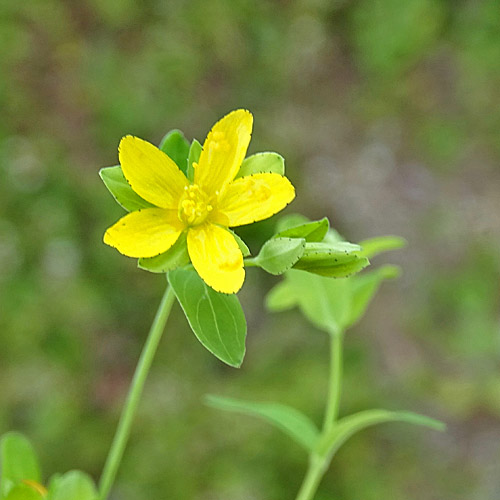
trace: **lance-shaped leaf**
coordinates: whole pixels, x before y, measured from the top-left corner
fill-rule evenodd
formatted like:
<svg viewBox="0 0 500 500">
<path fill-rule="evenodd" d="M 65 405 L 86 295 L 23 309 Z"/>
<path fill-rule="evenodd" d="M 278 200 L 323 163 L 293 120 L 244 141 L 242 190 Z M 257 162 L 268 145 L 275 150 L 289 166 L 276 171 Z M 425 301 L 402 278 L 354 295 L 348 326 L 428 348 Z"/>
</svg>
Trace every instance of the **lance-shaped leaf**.
<svg viewBox="0 0 500 500">
<path fill-rule="evenodd" d="M 322 276 L 336 278 L 342 278 L 350 276 L 358 272 L 370 264 L 368 259 L 361 255 L 361 247 L 347 242 L 343 242 L 327 243 L 322 242 L 318 243 L 306 243 L 305 249 L 303 255 L 293 267 L 299 269 Z"/>
<path fill-rule="evenodd" d="M 329 229 L 329 222 L 326 217 L 317 221 L 308 222 L 289 228 L 277 233 L 274 237 L 277 238 L 282 237 L 299 238 L 303 238 L 308 242 L 322 242 Z"/>
<path fill-rule="evenodd" d="M 319 443 L 316 452 L 322 456 L 333 456 L 344 442 L 356 433 L 366 428 L 377 424 L 389 422 L 404 422 L 428 427 L 442 432 L 446 428 L 443 423 L 431 418 L 410 412 L 373 409 L 360 412 L 340 419 L 330 433 L 323 437 Z"/>
<path fill-rule="evenodd" d="M 359 244 L 362 249 L 362 254 L 364 257 L 371 258 L 381 253 L 389 251 L 396 250 L 402 248 L 407 244 L 406 240 L 400 237 L 396 236 L 382 236 L 369 239 L 363 241 Z"/>
<path fill-rule="evenodd" d="M 96 500 L 98 495 L 93 480 L 86 474 L 80 471 L 70 471 L 65 474 L 52 483 L 49 492 L 48 500 Z"/>
<path fill-rule="evenodd" d="M 202 151 L 202 146 L 200 142 L 195 139 L 194 138 L 189 149 L 188 158 L 187 174 L 187 178 L 192 182 L 194 179 L 194 166 L 193 164 L 198 162 Z"/>
<path fill-rule="evenodd" d="M 284 162 L 284 158 L 277 153 L 271 152 L 261 152 L 263 153 L 258 153 L 246 158 L 243 162 L 237 175 L 236 178 L 242 177 L 259 173 L 275 173 L 283 176 L 285 172 Z"/>
<path fill-rule="evenodd" d="M 0 497 L 4 499 L 13 487 L 24 480 L 40 482 L 40 468 L 37 456 L 30 442 L 21 434 L 15 432 L 11 432 L 4 435 L 0 442 L 1 477 L 0 488 Z"/>
<path fill-rule="evenodd" d="M 99 172 L 100 177 L 109 191 L 117 202 L 127 211 L 135 211 L 144 208 L 152 207 L 153 205 L 142 198 L 134 192 L 124 176 L 120 165 L 111 167 L 102 168 Z"/>
<path fill-rule="evenodd" d="M 186 237 L 186 233 L 182 233 L 175 244 L 166 252 L 157 256 L 150 258 L 140 258 L 138 262 L 138 267 L 145 270 L 156 273 L 164 273 L 177 268 L 189 264 L 190 260 L 187 248 Z"/>
<path fill-rule="evenodd" d="M 244 314 L 237 296 L 219 293 L 208 287 L 195 271 L 191 269 L 179 269 L 169 272 L 168 279 L 191 327 L 198 340 L 213 354 L 228 365 L 235 367 L 241 366 L 245 352 L 246 322 Z"/>
<path fill-rule="evenodd" d="M 252 261 L 257 265 L 271 274 L 275 275 L 279 275 L 292 268 L 293 265 L 296 264 L 304 252 L 306 241 L 302 238 L 272 238 L 265 243 L 261 249 L 258 256 Z"/>
<path fill-rule="evenodd" d="M 180 130 L 174 129 L 167 133 L 163 138 L 160 144 L 160 149 L 168 155 L 177 165 L 181 171 L 185 174 L 187 173 L 187 162 L 190 146 L 184 135 Z"/>
<path fill-rule="evenodd" d="M 232 234 L 236 241 L 243 256 L 243 257 L 247 257 L 251 255 L 250 249 L 249 248 L 240 236 L 230 229 L 228 227 L 228 231 Z"/>
<path fill-rule="evenodd" d="M 206 400 L 208 405 L 218 409 L 258 417 L 268 422 L 277 427 L 293 439 L 307 450 L 312 451 L 318 443 L 319 436 L 319 432 L 313 422 L 306 416 L 294 408 L 278 403 L 256 402 L 251 402 L 211 395 L 207 395 Z"/>
</svg>

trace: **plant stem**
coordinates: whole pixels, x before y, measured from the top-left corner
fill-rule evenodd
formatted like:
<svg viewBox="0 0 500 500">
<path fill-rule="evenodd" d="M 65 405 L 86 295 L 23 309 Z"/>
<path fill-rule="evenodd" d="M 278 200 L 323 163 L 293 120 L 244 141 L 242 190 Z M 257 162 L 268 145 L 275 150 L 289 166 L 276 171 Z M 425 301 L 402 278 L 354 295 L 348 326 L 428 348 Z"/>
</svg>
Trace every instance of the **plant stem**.
<svg viewBox="0 0 500 500">
<path fill-rule="evenodd" d="M 330 369 L 327 402 L 322 433 L 319 439 L 320 442 L 331 432 L 335 425 L 338 418 L 341 392 L 342 374 L 343 331 L 332 331 L 330 334 Z M 331 460 L 331 456 L 320 456 L 314 452 L 310 454 L 308 468 L 302 484 L 297 496 L 295 500 L 313 500 L 318 487 Z"/>
<path fill-rule="evenodd" d="M 175 296 L 170 286 L 167 287 L 151 327 L 137 366 L 112 444 L 108 454 L 101 478 L 99 484 L 99 500 L 106 500 L 113 485 L 130 433 L 133 420 L 142 394 L 143 388 L 160 340 L 174 300 Z"/>
<path fill-rule="evenodd" d="M 323 434 L 328 433 L 333 427 L 338 417 L 341 393 L 342 371 L 343 337 L 343 331 L 337 331 L 330 334 L 330 371 L 328 389 L 328 396 L 323 428 Z"/>
</svg>

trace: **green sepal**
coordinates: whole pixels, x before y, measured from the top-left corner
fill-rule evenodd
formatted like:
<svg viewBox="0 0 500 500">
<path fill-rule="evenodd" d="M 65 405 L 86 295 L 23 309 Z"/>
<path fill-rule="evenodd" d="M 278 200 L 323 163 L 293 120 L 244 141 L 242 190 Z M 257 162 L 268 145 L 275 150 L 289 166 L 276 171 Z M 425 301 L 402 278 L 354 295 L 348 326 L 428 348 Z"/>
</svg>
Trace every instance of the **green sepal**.
<svg viewBox="0 0 500 500">
<path fill-rule="evenodd" d="M 153 207 L 153 205 L 139 196 L 131 187 L 127 181 L 122 171 L 121 166 L 115 166 L 102 168 L 99 172 L 101 178 L 107 188 L 119 205 L 129 212 L 135 211 L 140 209 Z"/>
<path fill-rule="evenodd" d="M 303 254 L 306 244 L 305 239 L 301 238 L 272 238 L 265 243 L 257 256 L 253 261 L 257 265 L 269 273 L 274 275 L 278 275 L 282 274 L 293 267 L 298 261 Z"/>
<path fill-rule="evenodd" d="M 309 452 L 314 450 L 317 445 L 319 438 L 319 432 L 314 423 L 306 416 L 294 408 L 279 403 L 257 402 L 252 402 L 212 395 L 207 395 L 205 399 L 208 405 L 221 410 L 243 414 L 260 418 L 270 423 L 278 428 L 302 446 Z"/>
<path fill-rule="evenodd" d="M 327 277 L 336 278 L 344 278 L 353 275 L 369 265 L 368 259 L 361 255 L 361 247 L 347 242 L 326 243 L 322 242 L 314 243 L 306 243 L 304 253 L 297 263 L 293 266 L 294 268 Z"/>
<path fill-rule="evenodd" d="M 200 142 L 195 139 L 194 138 L 189 149 L 188 158 L 187 177 L 190 182 L 194 182 L 194 170 L 193 163 L 198 163 L 203 148 Z"/>
<path fill-rule="evenodd" d="M 303 238 L 308 242 L 322 242 L 329 230 L 329 222 L 326 217 L 317 221 L 308 222 L 289 228 L 277 233 L 274 237 L 277 238 L 282 237 L 299 238 Z"/>
<path fill-rule="evenodd" d="M 157 256 L 150 258 L 140 258 L 138 261 L 138 267 L 144 270 L 156 273 L 165 273 L 179 267 L 182 267 L 190 263 L 186 240 L 187 236 L 186 232 L 182 232 L 175 244 L 166 252 Z"/>
<path fill-rule="evenodd" d="M 285 172 L 285 162 L 283 157 L 277 153 L 273 152 L 261 152 L 248 157 L 243 161 L 236 178 L 247 176 L 260 173 L 275 173 L 283 176 Z"/>
<path fill-rule="evenodd" d="M 227 228 L 230 233 L 232 234 L 235 239 L 244 258 L 250 256 L 251 254 L 249 247 L 246 244 L 240 236 L 233 231 L 231 229 Z"/>
<path fill-rule="evenodd" d="M 410 412 L 373 409 L 360 412 L 343 418 L 339 420 L 331 431 L 322 438 L 317 447 L 316 452 L 321 456 L 327 457 L 332 457 L 344 442 L 356 433 L 368 427 L 378 424 L 389 422 L 404 422 L 428 427 L 435 430 L 444 431 L 446 428 L 445 424 L 429 417 Z"/>
<path fill-rule="evenodd" d="M 206 284 L 193 269 L 179 269 L 168 272 L 168 279 L 181 306 L 192 330 L 203 346 L 222 361 L 233 367 L 241 367 L 245 352 L 245 340 L 247 329 L 245 317 L 239 301 L 236 295 L 228 295 L 216 292 Z"/>
<path fill-rule="evenodd" d="M 0 443 L 0 461 L 2 466 L 0 488 L 0 498 L 5 498 L 12 489 L 24 480 L 28 480 L 40 482 L 41 476 L 39 462 L 36 454 L 30 442 L 22 434 L 15 432 L 10 432 L 2 436 Z"/>
<path fill-rule="evenodd" d="M 94 482 L 87 474 L 80 471 L 70 471 L 59 477 L 55 480 L 51 482 L 48 495 L 47 500 L 97 500 L 98 494 Z"/>
<path fill-rule="evenodd" d="M 179 129 L 174 129 L 167 133 L 162 140 L 159 148 L 171 158 L 185 175 L 187 174 L 187 162 L 190 146 L 183 133 Z"/>
<path fill-rule="evenodd" d="M 399 249 L 404 247 L 407 245 L 407 241 L 403 238 L 396 236 L 382 236 L 365 240 L 359 243 L 362 248 L 362 253 L 364 257 L 371 258 L 385 252 Z"/>
</svg>

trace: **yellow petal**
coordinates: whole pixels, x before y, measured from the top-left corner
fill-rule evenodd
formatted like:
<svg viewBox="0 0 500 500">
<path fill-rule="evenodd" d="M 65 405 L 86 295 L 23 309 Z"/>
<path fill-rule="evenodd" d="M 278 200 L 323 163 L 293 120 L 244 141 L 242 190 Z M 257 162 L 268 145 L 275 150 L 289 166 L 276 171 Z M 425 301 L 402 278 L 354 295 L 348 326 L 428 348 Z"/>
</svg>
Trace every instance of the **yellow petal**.
<svg viewBox="0 0 500 500">
<path fill-rule="evenodd" d="M 230 227 L 248 224 L 265 219 L 277 213 L 293 200 L 295 193 L 294 187 L 287 178 L 278 174 L 268 173 L 262 173 L 240 178 L 230 184 L 223 195 L 219 200 L 217 210 L 212 216 L 211 221 Z"/>
<path fill-rule="evenodd" d="M 243 256 L 235 239 L 229 231 L 213 224 L 207 223 L 189 229 L 187 237 L 188 251 L 194 267 L 205 283 L 217 291 L 229 294 L 236 293 L 241 287 L 244 281 L 245 273 L 243 266 Z"/>
<path fill-rule="evenodd" d="M 144 258 L 153 257 L 167 251 L 176 241 L 184 228 L 177 215 L 177 211 L 155 208 L 148 208 L 129 213 L 107 230 L 104 236 L 104 242 L 115 248 L 124 255 L 137 258 L 144 257 Z"/>
<path fill-rule="evenodd" d="M 251 137 L 253 118 L 249 111 L 240 109 L 229 113 L 214 125 L 205 140 L 198 164 L 195 168 L 194 177 L 194 183 L 199 185 L 207 194 L 212 195 L 217 191 L 222 192 L 226 185 L 234 179 L 244 159 Z"/>
<path fill-rule="evenodd" d="M 119 147 L 119 158 L 123 173 L 133 190 L 144 199 L 159 207 L 171 209 L 176 209 L 184 188 L 189 182 L 172 159 L 152 144 L 139 138 L 131 136 L 127 136 L 121 139 Z"/>
</svg>

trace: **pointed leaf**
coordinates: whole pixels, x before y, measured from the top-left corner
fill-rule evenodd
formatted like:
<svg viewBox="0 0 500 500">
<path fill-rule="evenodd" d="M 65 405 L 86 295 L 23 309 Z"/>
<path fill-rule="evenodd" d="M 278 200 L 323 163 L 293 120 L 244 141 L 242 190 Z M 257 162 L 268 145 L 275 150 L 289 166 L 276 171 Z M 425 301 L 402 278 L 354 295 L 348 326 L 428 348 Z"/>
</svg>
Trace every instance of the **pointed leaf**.
<svg viewBox="0 0 500 500">
<path fill-rule="evenodd" d="M 180 130 L 174 129 L 167 133 L 162 140 L 160 144 L 160 149 L 168 155 L 177 165 L 181 171 L 185 174 L 187 173 L 187 163 L 190 146 L 184 135 Z"/>
<path fill-rule="evenodd" d="M 238 244 L 239 248 L 242 253 L 243 257 L 247 257 L 251 255 L 250 249 L 249 248 L 240 236 L 230 229 L 227 230 L 233 235 L 233 236 Z"/>
<path fill-rule="evenodd" d="M 120 166 L 102 168 L 99 172 L 100 177 L 109 191 L 118 203 L 127 211 L 134 211 L 145 208 L 154 206 L 135 193 L 130 186 L 124 176 Z"/>
<path fill-rule="evenodd" d="M 70 471 L 65 474 L 56 481 L 54 482 L 49 491 L 49 500 L 97 500 L 97 493 L 95 485 L 92 479 L 85 473 L 78 471 Z"/>
<path fill-rule="evenodd" d="M 281 282 L 272 289 L 271 290 L 266 297 L 266 307 L 273 312 L 277 312 L 289 309 L 297 305 L 298 300 L 297 300 L 295 291 L 288 280 L 286 280 Z"/>
<path fill-rule="evenodd" d="M 282 274 L 296 264 L 304 252 L 305 246 L 305 240 L 302 238 L 274 238 L 267 241 L 263 246 L 254 261 L 257 265 L 271 274 L 276 275 Z"/>
<path fill-rule="evenodd" d="M 359 431 L 371 426 L 382 423 L 396 421 L 425 426 L 433 429 L 441 431 L 445 430 L 445 425 L 437 420 L 410 412 L 396 412 L 385 410 L 374 409 L 360 412 L 340 419 L 330 433 L 323 437 L 316 450 L 321 456 L 332 456 L 346 440 Z"/>
<path fill-rule="evenodd" d="M 167 252 L 151 258 L 140 258 L 138 261 L 138 267 L 145 270 L 156 273 L 164 273 L 177 268 L 182 267 L 190 263 L 190 260 L 187 248 L 186 237 L 186 233 L 182 233 L 177 241 Z"/>
<path fill-rule="evenodd" d="M 245 354 L 246 320 L 239 301 L 236 295 L 227 295 L 216 292 L 211 288 L 207 286 L 193 269 L 179 269 L 169 272 L 168 279 L 192 329 L 199 341 L 213 354 L 228 365 L 235 367 L 240 367 Z"/>
<path fill-rule="evenodd" d="M 242 177 L 259 173 L 276 173 L 280 175 L 284 175 L 285 170 L 283 157 L 277 153 L 271 152 L 261 152 L 263 153 L 258 153 L 246 158 L 243 162 L 237 175 L 236 178 Z"/>
<path fill-rule="evenodd" d="M 350 313 L 346 326 L 351 326 L 357 322 L 364 314 L 370 302 L 377 291 L 382 281 L 386 279 L 394 279 L 399 275 L 400 271 L 397 266 L 387 265 L 379 268 L 371 272 L 361 274 L 350 278 L 351 282 L 352 297 Z"/>
<path fill-rule="evenodd" d="M 274 236 L 276 238 L 282 237 L 299 238 L 304 238 L 308 242 L 321 242 L 326 235 L 329 229 L 329 222 L 326 217 L 320 220 L 309 222 L 281 231 Z"/>
<path fill-rule="evenodd" d="M 0 495 L 5 496 L 12 488 L 16 484 L 24 480 L 29 480 L 39 482 L 41 474 L 38 459 L 30 442 L 21 434 L 15 432 L 11 432 L 4 435 L 0 442 L 1 479 L 0 488 Z"/>
<path fill-rule="evenodd" d="M 284 405 L 276 403 L 249 402 L 240 400 L 212 395 L 208 395 L 205 400 L 209 406 L 222 410 L 244 414 L 261 418 L 277 427 L 309 451 L 313 450 L 317 443 L 319 438 L 319 432 L 313 422 L 306 416 L 294 408 Z"/>
<path fill-rule="evenodd" d="M 371 258 L 381 253 L 402 248 L 406 246 L 407 244 L 406 240 L 400 237 L 396 236 L 384 236 L 368 239 L 359 243 L 362 248 L 362 255 L 368 258 Z"/>
<path fill-rule="evenodd" d="M 194 179 L 194 170 L 193 163 L 198 163 L 202 150 L 202 146 L 199 141 L 194 138 L 189 149 L 188 158 L 187 176 L 191 183 Z"/>
<path fill-rule="evenodd" d="M 293 214 L 289 214 L 282 217 L 278 220 L 276 228 L 277 233 L 278 233 L 307 223 L 311 221 L 306 217 L 301 214 L 295 213 Z"/>
</svg>

